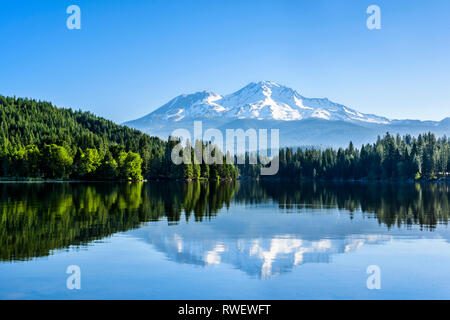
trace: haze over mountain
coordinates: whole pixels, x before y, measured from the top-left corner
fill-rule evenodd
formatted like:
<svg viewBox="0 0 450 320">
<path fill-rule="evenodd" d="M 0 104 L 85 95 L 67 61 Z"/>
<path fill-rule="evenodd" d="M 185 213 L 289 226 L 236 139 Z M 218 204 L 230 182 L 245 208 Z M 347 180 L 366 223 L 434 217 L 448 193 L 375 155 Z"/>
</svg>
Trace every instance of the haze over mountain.
<svg viewBox="0 0 450 320">
<path fill-rule="evenodd" d="M 359 144 L 373 142 L 378 136 L 387 132 L 414 135 L 430 131 L 438 135 L 450 134 L 450 117 L 441 121 L 393 120 L 372 114 L 365 114 L 346 106 L 331 101 L 326 98 L 306 98 L 295 90 L 271 81 L 263 81 L 250 84 L 235 92 L 224 96 L 208 91 L 203 91 L 191 94 L 186 94 L 178 96 L 153 112 L 139 119 L 124 124 L 162 138 L 167 138 L 174 130 L 182 128 L 193 131 L 194 121 L 202 121 L 204 130 L 208 128 L 216 128 L 221 130 L 225 133 L 225 129 L 280 129 L 280 146 L 318 145 L 337 146 L 348 145 L 349 141 Z"/>
</svg>

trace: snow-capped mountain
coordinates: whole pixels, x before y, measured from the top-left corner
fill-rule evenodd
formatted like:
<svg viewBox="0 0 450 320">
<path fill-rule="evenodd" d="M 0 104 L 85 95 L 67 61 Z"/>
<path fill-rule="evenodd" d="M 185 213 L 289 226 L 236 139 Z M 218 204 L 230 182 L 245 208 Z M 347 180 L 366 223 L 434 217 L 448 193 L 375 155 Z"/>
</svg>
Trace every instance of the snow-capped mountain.
<svg viewBox="0 0 450 320">
<path fill-rule="evenodd" d="M 234 93 L 224 96 L 208 91 L 204 91 L 186 95 L 180 95 L 152 113 L 140 119 L 127 123 L 132 126 L 140 123 L 153 122 L 148 120 L 177 121 L 202 118 L 213 119 L 246 119 L 292 121 L 314 118 L 337 121 L 362 122 L 384 124 L 390 123 L 387 118 L 361 113 L 348 107 L 335 103 L 327 99 L 313 99 L 304 97 L 294 90 L 271 81 L 264 81 L 256 83 L 252 83 Z"/>
<path fill-rule="evenodd" d="M 391 120 L 384 117 L 371 114 L 365 114 L 346 106 L 331 101 L 325 98 L 308 98 L 303 96 L 295 90 L 271 81 L 263 81 L 250 84 L 235 92 L 224 96 L 208 91 L 203 91 L 192 94 L 181 95 L 173 99 L 153 112 L 137 120 L 126 122 L 125 125 L 165 139 L 177 129 L 186 129 L 192 132 L 194 121 L 202 121 L 203 128 L 216 128 L 225 132 L 228 129 L 280 129 L 280 146 L 319 145 L 324 145 L 336 147 L 348 145 L 350 140 L 357 145 L 374 142 L 378 135 L 383 135 L 387 132 L 394 134 L 407 134 L 416 135 L 430 131 L 440 136 L 445 134 L 450 136 L 450 122 L 447 118 L 440 122 L 432 121 L 404 120 Z"/>
</svg>

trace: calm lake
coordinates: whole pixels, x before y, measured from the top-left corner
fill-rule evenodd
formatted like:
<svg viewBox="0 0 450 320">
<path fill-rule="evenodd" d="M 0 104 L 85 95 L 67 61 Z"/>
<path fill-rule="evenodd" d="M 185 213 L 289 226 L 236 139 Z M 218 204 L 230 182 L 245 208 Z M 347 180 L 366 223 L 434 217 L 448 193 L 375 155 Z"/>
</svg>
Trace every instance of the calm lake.
<svg viewBox="0 0 450 320">
<path fill-rule="evenodd" d="M 184 183 L 178 182 L 118 183 L 0 183 L 0 299 L 450 299 L 450 194 L 448 185 L 434 184 L 242 182 L 230 183 Z M 68 290 L 68 266 L 79 266 L 81 289 Z M 367 280 L 374 275 L 366 273 L 369 266 L 376 266 L 380 289 L 369 290 Z"/>
</svg>

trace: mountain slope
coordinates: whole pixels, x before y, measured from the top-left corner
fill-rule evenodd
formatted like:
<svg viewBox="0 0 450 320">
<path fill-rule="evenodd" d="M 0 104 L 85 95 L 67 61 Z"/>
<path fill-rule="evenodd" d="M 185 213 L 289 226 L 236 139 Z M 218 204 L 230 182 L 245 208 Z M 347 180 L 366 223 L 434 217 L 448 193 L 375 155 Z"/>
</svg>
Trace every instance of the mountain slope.
<svg viewBox="0 0 450 320">
<path fill-rule="evenodd" d="M 183 128 L 192 131 L 194 121 L 203 121 L 203 129 L 210 128 L 218 128 L 222 130 L 242 128 L 267 129 L 280 129 L 280 145 L 289 146 L 307 144 L 323 144 L 336 147 L 346 145 L 350 139 L 357 144 L 373 142 L 378 136 L 387 132 L 403 134 L 417 134 L 430 131 L 438 135 L 450 134 L 450 122 L 447 118 L 441 122 L 409 120 L 390 120 L 384 117 L 359 112 L 351 108 L 331 101 L 325 98 L 306 98 L 293 89 L 268 81 L 263 81 L 256 83 L 252 83 L 237 91 L 228 95 L 222 96 L 209 91 L 204 91 L 177 97 L 155 111 L 139 119 L 124 123 L 126 125 L 166 139 L 175 129 Z"/>
<path fill-rule="evenodd" d="M 152 123 L 156 120 L 160 121 L 177 122 L 182 120 L 203 118 L 210 119 L 220 118 L 229 119 L 246 119 L 269 120 L 291 121 L 315 118 L 335 121 L 340 120 L 351 122 L 363 122 L 383 124 L 390 123 L 387 118 L 362 113 L 326 99 L 312 99 L 301 96 L 297 91 L 273 82 L 263 81 L 256 83 L 252 83 L 233 93 L 223 97 L 210 91 L 203 91 L 188 95 L 180 95 L 152 113 L 142 118 L 125 123 L 130 126 L 141 127 Z"/>
</svg>

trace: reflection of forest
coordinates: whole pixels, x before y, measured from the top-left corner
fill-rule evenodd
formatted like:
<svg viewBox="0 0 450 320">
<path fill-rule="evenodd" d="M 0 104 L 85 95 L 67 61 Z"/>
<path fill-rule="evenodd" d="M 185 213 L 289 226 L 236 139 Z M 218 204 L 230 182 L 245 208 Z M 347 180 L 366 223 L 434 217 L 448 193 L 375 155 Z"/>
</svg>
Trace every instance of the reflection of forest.
<svg viewBox="0 0 450 320">
<path fill-rule="evenodd" d="M 374 213 L 379 222 L 391 227 L 395 225 L 402 226 L 418 225 L 423 228 L 434 229 L 438 223 L 447 224 L 450 216 L 450 193 L 448 184 L 390 183 L 322 183 L 318 182 L 300 183 L 260 181 L 262 182 L 247 182 L 245 190 L 241 187 L 234 201 L 248 204 L 266 202 L 272 200 L 278 204 L 279 208 L 289 210 L 311 208 L 336 208 L 350 211 L 351 218 L 356 210 L 360 210 L 365 213 Z"/>
<path fill-rule="evenodd" d="M 147 221 L 155 221 L 165 217 L 171 222 L 179 221 L 184 209 L 187 220 L 193 215 L 196 221 L 215 215 L 224 205 L 228 206 L 237 187 L 236 183 L 218 184 L 202 183 L 170 183 L 96 184 L 0 184 L 0 260 L 19 260 L 48 255 L 50 250 L 83 244 L 119 232 L 138 227 L 140 223 Z"/>
<path fill-rule="evenodd" d="M 448 223 L 450 210 L 448 186 L 439 184 L 382 184 L 347 183 L 323 184 L 318 183 L 300 184 L 264 181 L 260 182 L 205 183 L 159 182 L 125 184 L 0 184 L 0 260 L 19 260 L 48 255 L 51 250 L 82 244 L 105 237 L 114 233 L 138 227 L 142 222 L 159 220 L 165 217 L 169 223 L 177 223 L 182 217 L 199 222 L 214 216 L 225 206 L 229 207 L 232 201 L 238 203 L 253 204 L 274 201 L 281 209 L 294 210 L 305 208 L 338 208 L 350 211 L 350 217 L 358 210 L 375 214 L 379 221 L 387 226 L 416 224 L 431 229 L 435 228 L 438 223 Z"/>
</svg>

